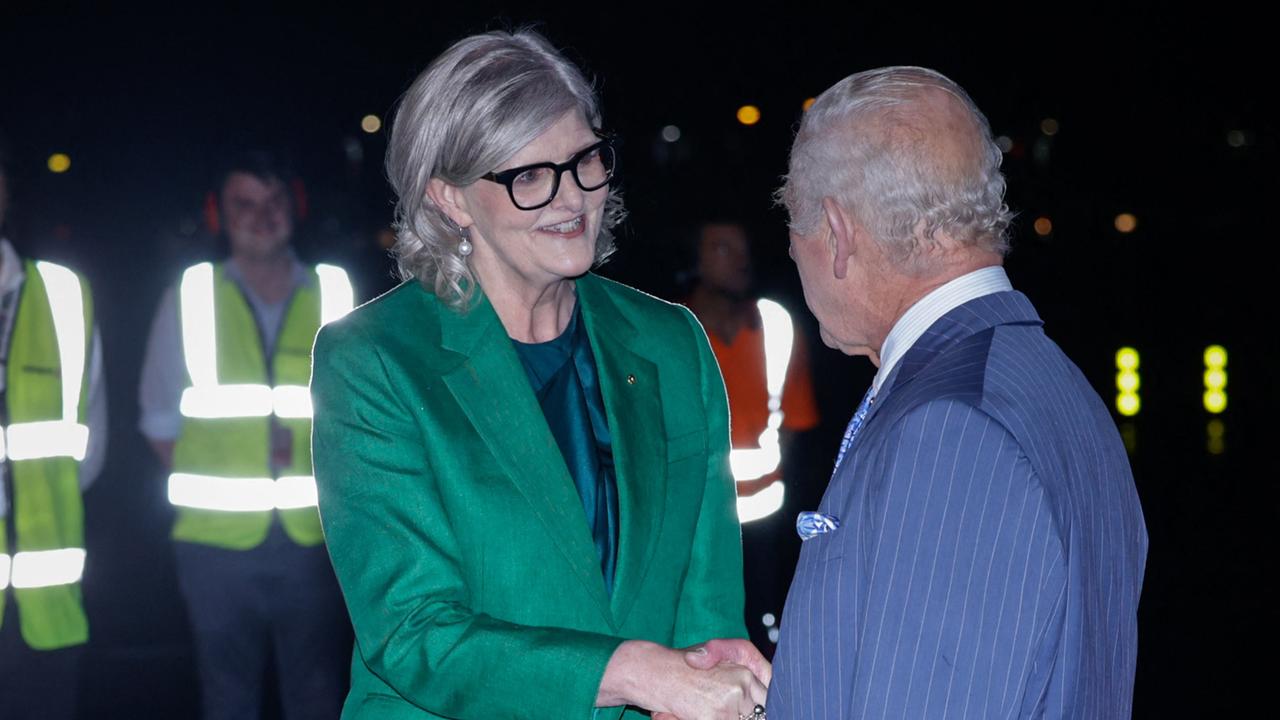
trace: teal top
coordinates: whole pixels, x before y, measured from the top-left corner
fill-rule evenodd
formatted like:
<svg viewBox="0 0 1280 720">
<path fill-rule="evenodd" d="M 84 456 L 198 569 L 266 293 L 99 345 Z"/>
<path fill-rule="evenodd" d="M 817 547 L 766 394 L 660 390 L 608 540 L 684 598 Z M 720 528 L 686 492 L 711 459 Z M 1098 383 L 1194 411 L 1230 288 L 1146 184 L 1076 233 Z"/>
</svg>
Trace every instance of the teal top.
<svg viewBox="0 0 1280 720">
<path fill-rule="evenodd" d="M 582 501 L 586 519 L 599 557 L 606 588 L 611 595 L 616 565 L 619 521 L 618 497 L 611 436 L 594 358 L 588 337 L 581 320 L 580 306 L 576 306 L 566 329 L 559 337 L 547 342 L 530 344 L 512 341 Z"/>
</svg>

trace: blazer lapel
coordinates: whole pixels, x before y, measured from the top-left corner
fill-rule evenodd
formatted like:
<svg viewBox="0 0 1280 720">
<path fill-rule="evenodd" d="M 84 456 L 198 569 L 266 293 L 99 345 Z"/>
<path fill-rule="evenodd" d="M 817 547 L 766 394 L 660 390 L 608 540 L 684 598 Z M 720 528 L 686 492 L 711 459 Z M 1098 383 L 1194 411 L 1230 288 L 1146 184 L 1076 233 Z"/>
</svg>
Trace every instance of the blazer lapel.
<svg viewBox="0 0 1280 720">
<path fill-rule="evenodd" d="M 589 597 L 612 626 L 612 616 L 595 547 L 583 516 L 582 503 L 560 451 L 527 380 L 527 376 L 495 312 L 483 296 L 465 315 L 440 305 L 442 346 L 462 356 L 463 362 L 444 375 L 445 383 L 509 479 L 515 484 L 581 580 Z"/>
<path fill-rule="evenodd" d="M 644 339 L 612 300 L 602 279 L 589 275 L 577 281 L 578 295 L 596 363 L 611 433 L 619 502 L 620 523 L 617 566 L 611 604 L 616 625 L 621 627 L 634 603 L 656 546 L 661 529 L 666 498 L 666 437 L 662 414 L 661 389 L 656 365 L 639 350 Z"/>
</svg>

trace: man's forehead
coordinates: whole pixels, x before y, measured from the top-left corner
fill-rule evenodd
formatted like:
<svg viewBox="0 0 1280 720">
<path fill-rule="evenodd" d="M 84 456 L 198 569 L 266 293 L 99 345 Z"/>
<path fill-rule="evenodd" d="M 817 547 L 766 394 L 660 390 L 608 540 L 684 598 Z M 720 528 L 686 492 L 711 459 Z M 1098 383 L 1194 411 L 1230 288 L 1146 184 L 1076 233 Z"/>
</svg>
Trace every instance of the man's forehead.
<svg viewBox="0 0 1280 720">
<path fill-rule="evenodd" d="M 276 177 L 261 177 L 248 172 L 235 171 L 229 174 L 223 186 L 223 194 L 236 196 L 270 194 L 283 194 L 285 189 L 283 181 Z"/>
<path fill-rule="evenodd" d="M 719 243 L 741 241 L 745 241 L 746 235 L 744 228 L 740 224 L 729 222 L 705 224 L 702 229 L 702 238 L 704 242 L 715 242 Z"/>
</svg>

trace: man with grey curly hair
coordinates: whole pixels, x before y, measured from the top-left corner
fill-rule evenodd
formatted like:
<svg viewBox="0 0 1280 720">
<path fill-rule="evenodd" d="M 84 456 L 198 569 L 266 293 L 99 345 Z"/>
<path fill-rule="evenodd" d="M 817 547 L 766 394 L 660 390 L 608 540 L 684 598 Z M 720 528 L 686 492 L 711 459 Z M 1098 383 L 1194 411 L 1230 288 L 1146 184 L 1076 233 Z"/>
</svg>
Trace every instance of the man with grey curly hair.
<svg viewBox="0 0 1280 720">
<path fill-rule="evenodd" d="M 1107 408 L 1075 366 L 1047 336 L 1029 299 L 1012 288 L 1002 266 L 1010 214 L 1003 200 L 1005 184 L 987 121 L 963 89 L 934 70 L 892 66 L 849 76 L 822 94 L 803 119 L 780 197 L 791 215 L 791 253 L 825 343 L 850 355 L 866 355 L 880 369 L 845 432 L 828 489 L 819 507 L 796 518 L 803 549 L 785 609 L 767 711 L 773 720 L 822 717 L 1126 717 L 1130 714 L 1136 653 L 1136 614 L 1148 540 L 1127 457 Z"/>
</svg>

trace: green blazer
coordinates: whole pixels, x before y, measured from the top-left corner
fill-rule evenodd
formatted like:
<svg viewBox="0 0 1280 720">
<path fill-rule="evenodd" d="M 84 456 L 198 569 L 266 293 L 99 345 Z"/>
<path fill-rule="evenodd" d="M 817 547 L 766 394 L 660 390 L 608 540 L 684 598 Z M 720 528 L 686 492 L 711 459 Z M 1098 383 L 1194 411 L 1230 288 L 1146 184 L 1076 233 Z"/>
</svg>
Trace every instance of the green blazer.
<svg viewBox="0 0 1280 720">
<path fill-rule="evenodd" d="M 620 523 L 615 589 L 609 596 L 577 491 L 505 330 L 484 297 L 467 313 L 456 312 L 414 282 L 406 283 L 323 329 L 316 340 L 312 388 L 315 409 L 313 450 L 322 524 L 356 634 L 351 690 L 342 718 L 619 718 L 624 708 L 592 709 L 604 668 L 618 644 L 633 637 L 679 648 L 714 637 L 745 637 L 740 537 L 733 481 L 728 467 L 729 437 L 725 388 L 703 330 L 689 311 L 591 274 L 575 282 L 598 370 L 614 444 Z M 647 717 L 631 709 L 625 717 Z"/>
</svg>

